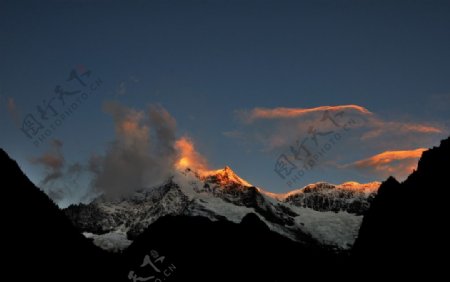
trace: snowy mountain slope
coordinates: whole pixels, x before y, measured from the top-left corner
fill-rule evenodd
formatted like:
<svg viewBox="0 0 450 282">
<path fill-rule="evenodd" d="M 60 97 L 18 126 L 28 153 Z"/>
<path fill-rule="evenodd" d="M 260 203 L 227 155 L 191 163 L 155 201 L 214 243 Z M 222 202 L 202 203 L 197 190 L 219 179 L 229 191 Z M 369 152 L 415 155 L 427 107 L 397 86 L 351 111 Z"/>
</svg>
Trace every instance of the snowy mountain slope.
<svg viewBox="0 0 450 282">
<path fill-rule="evenodd" d="M 108 201 L 101 197 L 87 205 L 71 206 L 64 211 L 76 226 L 94 240 L 97 245 L 107 249 L 123 249 L 146 228 L 162 216 L 172 215 L 202 216 L 213 220 L 224 219 L 234 222 L 239 222 L 249 213 L 255 213 L 273 230 L 295 241 L 306 243 L 320 243 L 339 249 L 348 249 L 353 243 L 362 220 L 360 207 L 365 208 L 369 196 L 376 192 L 376 184 L 363 185 L 351 184 L 334 185 L 322 183 L 307 186 L 304 190 L 294 191 L 285 195 L 272 194 L 255 187 L 235 174 L 229 167 L 200 175 L 188 169 L 177 173 L 164 185 L 152 189 L 137 192 L 131 197 L 115 201 Z M 335 197 L 339 200 L 331 200 Z"/>
<path fill-rule="evenodd" d="M 335 211 L 333 212 L 345 211 L 353 214 L 360 215 L 364 214 L 370 206 L 370 202 L 375 196 L 380 184 L 379 182 L 374 182 L 365 184 L 361 184 L 356 182 L 347 182 L 340 185 L 336 185 L 320 182 L 318 183 L 309 185 L 300 190 L 296 190 L 283 195 L 283 201 L 296 206 L 310 208 L 319 211 Z"/>
</svg>

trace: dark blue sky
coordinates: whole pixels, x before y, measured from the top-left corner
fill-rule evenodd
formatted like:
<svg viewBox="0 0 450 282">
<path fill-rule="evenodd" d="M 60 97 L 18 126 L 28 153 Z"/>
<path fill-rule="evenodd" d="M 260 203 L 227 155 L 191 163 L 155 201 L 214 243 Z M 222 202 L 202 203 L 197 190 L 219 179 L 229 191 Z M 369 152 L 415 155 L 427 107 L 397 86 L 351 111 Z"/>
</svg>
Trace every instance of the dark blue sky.
<svg viewBox="0 0 450 282">
<path fill-rule="evenodd" d="M 37 183 L 41 177 L 41 170 L 27 160 L 47 152 L 52 138 L 62 140 L 65 160 L 85 162 L 92 153 L 101 154 L 114 136 L 113 120 L 101 108 L 105 101 L 115 100 L 124 106 L 145 111 L 148 104 L 160 104 L 177 120 L 179 136 L 188 135 L 194 142 L 198 151 L 208 159 L 211 167 L 218 168 L 227 164 L 252 183 L 279 192 L 291 190 L 274 171 L 274 165 L 280 153 L 287 152 L 296 139 L 286 141 L 283 148 L 269 148 L 260 139 L 297 130 L 296 123 L 305 123 L 301 116 L 285 124 L 284 120 L 246 124 L 239 116 L 238 111 L 248 113 L 255 108 L 312 108 L 321 106 L 358 105 L 375 114 L 378 130 L 398 126 L 404 123 L 431 126 L 436 130 L 417 130 L 404 136 L 382 132 L 383 142 L 362 138 L 364 132 L 354 131 L 351 138 L 337 146 L 324 160 L 335 164 L 320 166 L 307 173 L 296 186 L 323 180 L 333 182 L 382 180 L 384 176 L 344 166 L 390 150 L 411 150 L 434 145 L 449 133 L 450 100 L 450 2 L 446 1 L 111 1 L 56 0 L 52 1 L 0 1 L 0 145 L 16 158 L 30 177 Z M 27 113 L 35 112 L 38 105 L 54 96 L 55 85 L 65 84 L 70 71 L 79 64 L 84 66 L 104 83 L 82 105 L 37 148 L 18 127 Z"/>
</svg>

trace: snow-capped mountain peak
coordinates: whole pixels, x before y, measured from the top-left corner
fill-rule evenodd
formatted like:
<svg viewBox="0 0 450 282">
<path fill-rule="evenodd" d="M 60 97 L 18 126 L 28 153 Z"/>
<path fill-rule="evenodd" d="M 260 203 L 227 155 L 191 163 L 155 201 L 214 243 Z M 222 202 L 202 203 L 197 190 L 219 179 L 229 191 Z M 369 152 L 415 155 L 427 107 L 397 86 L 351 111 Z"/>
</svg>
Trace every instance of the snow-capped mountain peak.
<svg viewBox="0 0 450 282">
<path fill-rule="evenodd" d="M 321 193 L 319 194 L 331 193 L 331 194 L 340 192 L 341 193 L 363 193 L 367 196 L 373 193 L 376 193 L 378 189 L 382 182 L 377 182 L 361 183 L 354 181 L 350 181 L 340 184 L 333 184 L 325 182 L 319 182 L 307 185 L 301 188 L 290 191 L 286 193 L 274 193 L 263 190 L 265 189 L 257 188 L 263 194 L 279 201 L 285 201 L 291 197 L 295 197 L 297 195 L 314 192 Z"/>
<path fill-rule="evenodd" d="M 336 186 L 340 189 L 345 189 L 350 190 L 359 191 L 367 193 L 371 193 L 376 192 L 381 184 L 381 182 L 371 182 L 362 184 L 354 181 L 349 181 Z"/>
<path fill-rule="evenodd" d="M 345 249 L 352 245 L 357 234 L 362 218 L 361 214 L 368 208 L 372 194 L 365 192 L 377 188 L 377 184 L 360 184 L 353 181 L 337 185 L 322 182 L 305 186 L 304 188 L 283 194 L 270 193 L 251 184 L 237 175 L 229 166 L 222 169 L 196 172 L 188 168 L 176 172 L 166 184 L 150 189 L 136 192 L 133 196 L 116 201 L 98 199 L 87 205 L 70 206 L 65 211 L 75 225 L 93 239 L 100 246 L 113 245 L 117 248 L 122 248 L 128 244 L 145 229 L 159 218 L 168 215 L 200 216 L 215 220 L 224 219 L 238 223 L 249 213 L 255 213 L 274 231 L 298 242 L 315 241 L 341 249 Z"/>
<path fill-rule="evenodd" d="M 214 170 L 203 173 L 202 178 L 202 180 L 215 183 L 224 186 L 226 186 L 230 184 L 236 184 L 248 187 L 252 187 L 253 185 L 238 176 L 229 166 L 225 166 L 225 168 L 217 170 Z"/>
</svg>

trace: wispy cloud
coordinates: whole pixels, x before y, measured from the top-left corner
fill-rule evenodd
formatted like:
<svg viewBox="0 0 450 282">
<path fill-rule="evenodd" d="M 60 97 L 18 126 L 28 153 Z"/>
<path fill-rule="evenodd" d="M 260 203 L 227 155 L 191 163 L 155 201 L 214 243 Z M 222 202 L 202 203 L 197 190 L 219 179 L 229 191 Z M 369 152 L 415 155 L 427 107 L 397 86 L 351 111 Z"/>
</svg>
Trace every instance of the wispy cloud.
<svg viewBox="0 0 450 282">
<path fill-rule="evenodd" d="M 224 132 L 225 136 L 243 141 L 246 140 L 263 144 L 265 150 L 270 150 L 285 146 L 294 141 L 301 136 L 308 136 L 310 133 L 310 128 L 321 129 L 328 132 L 331 131 L 339 125 L 337 116 L 339 115 L 356 120 L 358 122 L 353 126 L 358 128 L 359 140 L 364 142 L 368 142 L 390 144 L 397 144 L 399 138 L 401 142 L 412 141 L 412 135 L 416 139 L 420 139 L 420 137 L 433 136 L 444 133 L 442 127 L 435 124 L 420 122 L 393 120 L 386 120 L 378 116 L 362 106 L 352 105 L 323 106 L 308 108 L 256 108 L 249 110 L 241 110 L 237 112 L 238 119 L 241 123 L 240 128 L 232 131 Z M 337 118 L 326 120 L 325 113 L 330 117 L 336 116 Z"/>
<path fill-rule="evenodd" d="M 224 136 L 237 139 L 242 142 L 262 145 L 262 151 L 269 151 L 278 150 L 288 146 L 300 138 L 306 137 L 313 131 L 318 133 L 325 132 L 332 132 L 342 125 L 342 121 L 351 119 L 355 121 L 353 127 L 360 127 L 368 121 L 373 115 L 370 111 L 361 106 L 355 105 L 339 105 L 335 106 L 322 106 L 311 108 L 256 108 L 249 110 L 241 110 L 236 113 L 239 121 L 240 128 L 228 132 L 224 132 Z"/>
<path fill-rule="evenodd" d="M 365 107 L 359 105 L 349 104 L 350 105 L 321 106 L 310 108 L 256 108 L 237 112 L 238 123 L 236 129 L 222 133 L 228 137 L 253 147 L 258 146 L 261 151 L 275 155 L 284 154 L 294 160 L 293 152 L 300 151 L 306 154 L 322 150 L 323 145 L 331 142 L 336 133 L 340 144 L 333 150 L 328 151 L 325 157 L 321 157 L 321 165 L 330 164 L 335 168 L 343 168 L 340 164 L 354 162 L 355 158 L 375 152 L 386 152 L 371 159 L 365 160 L 345 168 L 362 171 L 365 164 L 365 171 L 373 174 L 375 178 L 379 179 L 382 171 L 398 176 L 404 175 L 406 171 L 410 172 L 415 166 L 420 150 L 414 151 L 404 151 L 405 148 L 420 148 L 432 145 L 444 135 L 445 131 L 439 123 L 413 120 L 389 119 L 380 116 Z M 344 125 L 351 121 L 351 130 L 344 130 Z M 407 158 L 404 152 L 410 152 Z M 374 165 L 369 170 L 369 164 Z"/>
<path fill-rule="evenodd" d="M 17 127 L 19 127 L 20 121 L 20 113 L 18 109 L 15 101 L 14 98 L 10 97 L 9 97 L 7 101 L 7 108 L 10 115 L 13 121 Z"/>
<path fill-rule="evenodd" d="M 416 133 L 423 134 L 436 134 L 443 133 L 443 130 L 439 127 L 428 124 L 422 123 L 409 123 L 393 121 L 384 121 L 378 118 L 374 118 L 369 121 L 368 126 L 368 131 L 360 138 L 363 140 L 379 137 L 383 135 L 389 134 L 393 134 L 397 135 L 402 134 Z"/>
<path fill-rule="evenodd" d="M 337 106 L 323 106 L 311 108 L 287 108 L 283 107 L 273 108 L 255 108 L 249 111 L 240 111 L 239 114 L 242 120 L 247 123 L 251 123 L 258 120 L 265 119 L 288 119 L 297 118 L 308 114 L 327 111 L 334 111 L 332 112 L 347 110 L 353 110 L 361 113 L 362 114 L 370 115 L 372 113 L 365 108 L 357 105 L 339 105 Z"/>
<path fill-rule="evenodd" d="M 62 149 L 63 143 L 58 140 L 53 140 L 50 150 L 39 157 L 31 158 L 31 163 L 41 166 L 45 169 L 45 178 L 40 182 L 41 186 L 55 202 L 64 207 L 70 204 L 91 199 L 100 194 L 113 199 L 130 194 L 137 190 L 151 188 L 169 179 L 174 173 L 174 169 L 179 169 L 183 166 L 196 170 L 207 170 L 207 160 L 195 148 L 193 140 L 187 137 L 178 138 L 176 133 L 177 129 L 176 121 L 165 108 L 159 105 L 150 105 L 147 111 L 132 109 L 116 102 L 106 102 L 104 106 L 104 111 L 111 116 L 114 122 L 115 138 L 108 146 L 103 154 L 93 154 L 85 165 L 77 163 L 66 164 Z M 91 185 L 86 189 L 80 190 L 77 183 L 81 174 L 85 175 L 83 181 Z"/>
<path fill-rule="evenodd" d="M 60 140 L 54 139 L 51 143 L 51 147 L 49 151 L 44 153 L 42 156 L 31 158 L 30 161 L 31 163 L 43 166 L 46 174 L 41 183 L 45 186 L 47 184 L 51 181 L 55 180 L 59 178 L 63 175 L 63 170 L 65 162 L 63 157 L 62 148 L 63 144 Z"/>
<path fill-rule="evenodd" d="M 114 121 L 116 134 L 115 140 L 111 144 L 104 155 L 96 155 L 91 161 L 90 167 L 94 175 L 93 187 L 107 196 L 113 198 L 129 194 L 136 190 L 151 187 L 167 179 L 169 176 L 177 157 L 177 152 L 175 148 L 176 136 L 176 121 L 163 107 L 156 105 L 149 106 L 148 112 L 135 110 L 114 102 L 109 102 L 104 105 L 105 112 L 111 115 Z"/>
<path fill-rule="evenodd" d="M 204 172 L 208 170 L 208 163 L 205 157 L 200 154 L 195 148 L 193 141 L 187 137 L 182 137 L 176 141 L 175 146 L 178 152 L 179 156 L 175 166 L 179 169 L 184 169 L 189 168 L 196 171 L 200 173 Z"/>
<path fill-rule="evenodd" d="M 49 196 L 54 201 L 61 207 L 65 207 L 73 203 L 86 202 L 90 201 L 95 194 L 87 186 L 80 182 L 84 173 L 88 171 L 86 167 L 76 162 L 74 163 L 67 163 L 64 157 L 63 150 L 63 142 L 59 140 L 55 139 L 51 141 L 49 150 L 45 152 L 40 156 L 30 158 L 31 163 L 41 167 L 44 169 L 44 176 L 39 185 Z"/>
<path fill-rule="evenodd" d="M 410 174 L 417 166 L 417 162 L 426 148 L 419 148 L 412 150 L 386 151 L 375 155 L 365 159 L 357 161 L 347 166 L 366 171 L 385 177 L 390 175 L 394 175 L 397 177 L 402 178 Z"/>
<path fill-rule="evenodd" d="M 121 81 L 118 86 L 116 92 L 117 96 L 121 96 L 126 95 L 127 91 L 126 84 L 124 81 Z"/>
<path fill-rule="evenodd" d="M 136 84 L 140 82 L 140 79 L 134 76 L 130 76 L 129 79 L 120 81 L 120 82 L 116 89 L 115 93 L 115 97 L 128 95 L 129 93 L 129 86 Z"/>
</svg>

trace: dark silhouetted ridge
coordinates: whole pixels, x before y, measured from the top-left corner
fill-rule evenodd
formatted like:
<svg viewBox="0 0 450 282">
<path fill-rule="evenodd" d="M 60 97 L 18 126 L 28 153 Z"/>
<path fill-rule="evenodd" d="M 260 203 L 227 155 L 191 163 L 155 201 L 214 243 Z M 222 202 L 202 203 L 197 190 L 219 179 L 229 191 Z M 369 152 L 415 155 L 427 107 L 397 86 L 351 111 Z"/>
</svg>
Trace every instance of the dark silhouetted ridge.
<svg viewBox="0 0 450 282">
<path fill-rule="evenodd" d="M 9 158 L 5 151 L 0 148 L 0 160 L 2 187 L 2 236 L 6 239 L 2 242 L 7 245 L 1 253 L 2 257 L 2 269 L 6 270 L 19 281 L 94 281 L 102 277 L 108 277 L 107 273 L 102 273 L 106 266 L 113 262 L 110 255 L 105 253 L 96 247 L 76 230 L 62 212 L 46 194 L 35 186 L 23 173 L 16 162 Z"/>
<path fill-rule="evenodd" d="M 384 271 L 398 274 L 411 275 L 427 273 L 431 275 L 444 271 L 442 258 L 448 256 L 448 238 L 447 234 L 448 219 L 450 162 L 450 138 L 442 141 L 440 145 L 424 152 L 418 164 L 418 168 L 402 184 L 391 177 L 382 184 L 379 191 L 365 217 L 361 226 L 358 238 L 355 243 L 353 252 L 356 260 L 366 266 L 371 264 L 380 274 Z"/>
<path fill-rule="evenodd" d="M 184 281 L 300 281 L 304 279 L 313 278 L 319 279 L 323 278 L 340 277 L 339 269 L 343 269 L 345 262 L 341 257 L 317 246 L 305 246 L 295 242 L 277 233 L 270 231 L 266 224 L 255 214 L 249 214 L 238 224 L 223 220 L 214 221 L 201 217 L 167 216 L 158 220 L 139 236 L 125 252 L 126 261 L 130 263 L 128 269 L 138 266 L 142 263 L 142 258 L 152 250 L 156 250 L 163 255 L 178 268 L 174 276 Z"/>
</svg>

